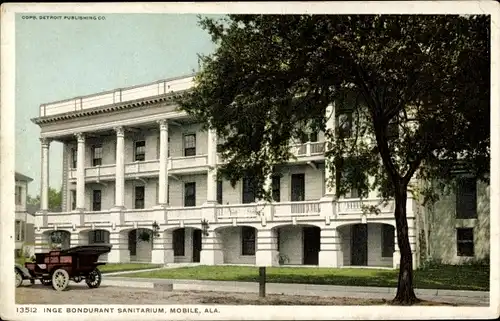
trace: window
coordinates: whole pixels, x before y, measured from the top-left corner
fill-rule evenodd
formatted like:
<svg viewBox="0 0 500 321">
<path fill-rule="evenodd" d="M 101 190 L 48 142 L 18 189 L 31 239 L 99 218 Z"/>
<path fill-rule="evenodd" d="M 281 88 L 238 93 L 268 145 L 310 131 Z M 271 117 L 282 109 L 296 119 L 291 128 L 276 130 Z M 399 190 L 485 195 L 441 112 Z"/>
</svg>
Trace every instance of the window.
<svg viewBox="0 0 500 321">
<path fill-rule="evenodd" d="M 476 178 L 459 178 L 457 184 L 458 182 L 456 197 L 456 215 L 457 219 L 466 219 L 477 218 L 477 201 Z"/>
<path fill-rule="evenodd" d="M 71 148 L 71 167 L 73 168 L 77 168 L 77 149 L 75 148 Z"/>
<path fill-rule="evenodd" d="M 256 202 L 255 201 L 254 184 L 252 179 L 249 177 L 245 177 L 247 178 L 243 178 L 242 183 L 243 187 L 242 196 L 242 202 L 243 204 Z"/>
<path fill-rule="evenodd" d="M 195 156 L 196 154 L 196 135 L 194 134 L 187 134 L 185 135 L 184 136 L 184 156 Z"/>
<path fill-rule="evenodd" d="M 304 201 L 305 199 L 305 175 L 303 174 L 292 174 L 291 181 L 291 200 L 292 202 L 299 201 Z"/>
<path fill-rule="evenodd" d="M 23 241 L 23 234 L 22 236 L 23 230 L 22 221 L 18 220 L 16 220 L 15 223 L 15 240 L 18 241 Z"/>
<path fill-rule="evenodd" d="M 93 190 L 92 208 L 93 211 L 101 211 L 101 190 Z"/>
<path fill-rule="evenodd" d="M 187 182 L 189 183 L 185 183 L 184 204 L 185 208 L 186 207 L 196 206 L 196 183 L 194 182 Z"/>
<path fill-rule="evenodd" d="M 277 241 L 276 239 L 277 245 L 277 251 L 280 252 L 281 235 L 281 229 L 278 228 L 276 234 L 277 232 Z"/>
<path fill-rule="evenodd" d="M 474 255 L 474 237 L 473 228 L 457 228 L 457 255 L 460 256 L 473 257 Z"/>
<path fill-rule="evenodd" d="M 346 193 L 345 198 L 359 198 L 360 193 L 358 189 L 352 188 Z"/>
<path fill-rule="evenodd" d="M 134 208 L 137 209 L 144 209 L 145 205 L 145 187 L 143 186 L 136 186 L 135 189 L 135 199 Z"/>
<path fill-rule="evenodd" d="M 255 229 L 251 227 L 242 227 L 242 255 L 247 256 L 255 255 Z"/>
<path fill-rule="evenodd" d="M 170 137 L 168 137 L 167 146 L 167 157 L 170 157 Z"/>
<path fill-rule="evenodd" d="M 274 202 L 280 202 L 280 177 L 278 176 L 273 176 L 272 179 L 272 198 Z"/>
<path fill-rule="evenodd" d="M 15 189 L 15 204 L 18 205 L 22 205 L 22 187 L 20 186 L 16 186 Z"/>
<path fill-rule="evenodd" d="M 134 160 L 137 161 L 145 161 L 145 157 L 146 143 L 145 141 L 138 141 L 136 142 L 135 143 L 135 156 Z"/>
<path fill-rule="evenodd" d="M 217 202 L 218 204 L 222 204 L 223 202 L 223 184 L 222 180 L 217 180 Z"/>
<path fill-rule="evenodd" d="M 336 123 L 338 134 L 339 136 L 345 138 L 350 137 L 352 134 L 352 113 L 347 111 L 340 113 L 337 118 L 337 125 Z"/>
<path fill-rule="evenodd" d="M 104 244 L 109 243 L 109 232 L 105 230 L 94 230 L 96 231 L 91 231 L 89 234 L 89 244 Z"/>
<path fill-rule="evenodd" d="M 94 145 L 91 150 L 92 156 L 92 166 L 98 166 L 102 165 L 102 151 L 103 153 L 102 145 Z"/>
<path fill-rule="evenodd" d="M 76 190 L 71 190 L 71 210 L 75 210 L 76 208 Z"/>
<path fill-rule="evenodd" d="M 395 230 L 393 226 L 385 224 L 383 224 L 382 227 L 382 257 L 392 257 L 395 249 L 395 233 L 394 235 Z"/>
<path fill-rule="evenodd" d="M 173 235 L 173 242 L 174 256 L 184 256 L 185 254 L 185 230 L 181 228 L 181 229 L 174 230 Z"/>
</svg>

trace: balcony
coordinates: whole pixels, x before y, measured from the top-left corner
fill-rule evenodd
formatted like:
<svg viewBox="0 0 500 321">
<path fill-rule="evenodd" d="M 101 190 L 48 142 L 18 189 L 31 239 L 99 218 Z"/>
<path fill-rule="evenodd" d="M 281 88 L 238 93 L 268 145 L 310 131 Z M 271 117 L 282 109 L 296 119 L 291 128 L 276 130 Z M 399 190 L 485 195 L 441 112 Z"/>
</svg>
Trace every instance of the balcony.
<svg viewBox="0 0 500 321">
<path fill-rule="evenodd" d="M 112 224 L 121 225 L 131 225 L 135 224 L 148 225 L 155 221 L 160 224 L 200 223 L 204 217 L 210 222 L 229 223 L 236 221 L 260 222 L 263 215 L 270 221 L 278 222 L 291 220 L 304 221 L 311 219 L 320 219 L 328 216 L 333 219 L 335 211 L 337 219 L 350 219 L 359 220 L 365 212 L 369 218 L 378 219 L 392 219 L 394 215 L 394 202 L 390 201 L 387 205 L 380 205 L 380 199 L 340 199 L 335 203 L 332 212 L 322 214 L 319 200 L 295 202 L 283 202 L 267 204 L 254 203 L 246 204 L 217 205 L 212 213 L 212 217 L 206 215 L 206 209 L 199 206 L 193 207 L 172 207 L 164 209 L 127 209 L 120 212 L 114 212 L 109 210 L 96 212 L 86 211 L 82 213 L 76 212 L 56 212 L 35 216 L 35 226 L 54 228 L 68 228 L 94 225 L 108 226 Z M 416 202 L 409 196 L 407 206 L 407 217 L 414 217 Z M 375 206 L 381 211 L 377 214 L 370 214 L 363 208 Z"/>
<path fill-rule="evenodd" d="M 188 171 L 189 173 L 206 170 L 207 161 L 207 155 L 195 155 L 197 156 L 185 157 L 169 158 L 167 162 L 169 171 L 173 174 L 181 174 Z M 154 176 L 159 174 L 159 160 L 147 160 L 149 161 L 144 161 L 128 163 L 125 164 L 125 177 L 127 178 L 145 176 Z M 114 164 L 85 168 L 85 177 L 87 181 L 93 181 L 114 179 L 116 171 Z M 75 180 L 77 176 L 76 168 L 71 168 L 69 171 L 69 179 Z"/>
<path fill-rule="evenodd" d="M 152 83 L 124 88 L 117 89 L 100 93 L 83 96 L 40 105 L 40 117 L 50 116 L 72 112 L 102 107 L 122 103 L 130 102 L 141 99 L 152 98 L 174 92 L 183 91 L 191 88 L 194 84 L 192 76 L 179 78 L 162 80 Z"/>
</svg>

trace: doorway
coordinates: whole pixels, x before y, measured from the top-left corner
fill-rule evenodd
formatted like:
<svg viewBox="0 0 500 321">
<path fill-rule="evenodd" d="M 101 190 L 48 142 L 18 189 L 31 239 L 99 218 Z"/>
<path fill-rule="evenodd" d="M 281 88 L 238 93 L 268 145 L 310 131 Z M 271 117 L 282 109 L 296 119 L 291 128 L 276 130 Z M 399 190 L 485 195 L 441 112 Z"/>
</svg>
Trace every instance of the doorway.
<svg viewBox="0 0 500 321">
<path fill-rule="evenodd" d="M 319 227 L 303 227 L 303 265 L 318 265 L 319 261 L 320 241 L 320 231 L 321 231 Z"/>
<path fill-rule="evenodd" d="M 351 229 L 351 265 L 356 266 L 367 266 L 368 262 L 368 251 L 367 247 L 368 243 L 367 241 L 368 237 L 368 231 L 367 224 L 354 224 Z"/>
<path fill-rule="evenodd" d="M 197 229 L 194 229 L 193 232 L 192 236 L 193 244 L 193 262 L 198 263 L 200 262 L 200 254 L 202 246 L 202 239 L 201 230 Z"/>
</svg>

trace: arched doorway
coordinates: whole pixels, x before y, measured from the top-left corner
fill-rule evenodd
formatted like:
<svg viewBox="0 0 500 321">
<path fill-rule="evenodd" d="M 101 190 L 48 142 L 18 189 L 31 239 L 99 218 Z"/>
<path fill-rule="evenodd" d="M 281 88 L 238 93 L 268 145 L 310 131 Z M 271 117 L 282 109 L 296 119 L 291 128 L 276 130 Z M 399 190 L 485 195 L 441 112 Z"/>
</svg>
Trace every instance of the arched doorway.
<svg viewBox="0 0 500 321">
<path fill-rule="evenodd" d="M 256 264 L 257 236 L 257 229 L 250 226 L 226 226 L 224 227 L 220 227 L 215 230 L 222 244 L 223 258 L 223 263 L 230 264 Z"/>
<path fill-rule="evenodd" d="M 373 267 L 393 267 L 394 240 L 395 230 L 393 226 L 389 224 L 377 223 L 368 223 L 366 224 L 352 224 L 340 226 L 338 229 L 342 242 L 344 266 L 362 267 L 366 266 Z"/>
<path fill-rule="evenodd" d="M 302 224 L 294 225 L 289 225 L 281 225 L 272 229 L 276 230 L 277 242 L 277 247 L 279 254 L 279 261 L 280 265 L 319 265 L 319 254 L 321 242 L 321 230 L 318 226 Z"/>
<path fill-rule="evenodd" d="M 201 229 L 192 227 L 185 227 L 183 228 L 178 228 L 172 231 L 172 245 L 174 253 L 174 262 L 179 263 L 200 263 L 200 255 L 202 248 L 202 233 Z"/>
<path fill-rule="evenodd" d="M 139 228 L 128 231 L 128 246 L 130 258 L 130 262 L 151 262 L 152 257 L 153 239 L 153 232 L 151 229 L 143 228 Z"/>
</svg>

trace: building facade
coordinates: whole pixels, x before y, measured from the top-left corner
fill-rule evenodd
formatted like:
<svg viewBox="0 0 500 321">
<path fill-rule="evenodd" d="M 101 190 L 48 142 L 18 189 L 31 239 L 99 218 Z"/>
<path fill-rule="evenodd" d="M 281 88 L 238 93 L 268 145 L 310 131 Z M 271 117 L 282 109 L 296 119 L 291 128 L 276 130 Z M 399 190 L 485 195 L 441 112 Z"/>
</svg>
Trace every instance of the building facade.
<svg viewBox="0 0 500 321">
<path fill-rule="evenodd" d="M 15 171 L 15 207 L 16 205 L 15 214 L 15 248 L 16 256 L 22 256 L 30 257 L 34 252 L 34 216 L 28 212 L 27 207 L 28 184 L 33 180 L 29 177 Z"/>
<path fill-rule="evenodd" d="M 325 164 L 324 134 L 317 133 L 291 147 L 295 157 L 285 166 L 281 166 L 266 180 L 266 188 L 272 189 L 274 202 L 268 203 L 255 199 L 248 180 L 242 180 L 233 188 L 228 181 L 217 181 L 216 169 L 221 162 L 216 132 L 206 131 L 175 105 L 174 97 L 193 86 L 193 75 L 111 91 L 40 105 L 40 116 L 33 120 L 41 129 L 42 164 L 41 187 L 41 207 L 35 218 L 37 251 L 46 251 L 46 245 L 56 240 L 63 247 L 97 243 L 110 243 L 114 247 L 103 259 L 109 262 L 150 262 L 162 264 L 196 262 L 203 264 L 308 265 L 327 267 L 367 266 L 392 268 L 399 265 L 399 252 L 395 235 L 394 204 L 380 205 L 380 213 L 376 215 L 363 212 L 364 205 L 377 205 L 379 200 L 375 191 L 362 201 L 355 193 L 336 199 L 334 189 L 325 183 L 333 175 Z M 62 212 L 48 212 L 49 148 L 55 142 L 64 144 Z M 419 263 L 419 231 L 417 213 L 426 213 L 409 192 L 407 210 L 410 241 L 416 267 Z M 333 128 L 336 119 L 331 119 L 326 126 Z M 334 111 L 335 106 L 329 106 L 328 114 Z"/>
</svg>

